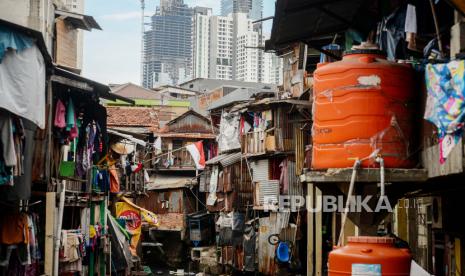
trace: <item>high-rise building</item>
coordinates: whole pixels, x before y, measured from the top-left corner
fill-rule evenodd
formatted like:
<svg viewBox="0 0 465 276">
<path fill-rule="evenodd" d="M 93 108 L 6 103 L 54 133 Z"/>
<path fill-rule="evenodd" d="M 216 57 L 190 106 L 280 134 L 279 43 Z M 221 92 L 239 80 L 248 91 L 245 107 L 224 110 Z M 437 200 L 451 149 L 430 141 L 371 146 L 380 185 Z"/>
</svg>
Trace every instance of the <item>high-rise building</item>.
<svg viewBox="0 0 465 276">
<path fill-rule="evenodd" d="M 232 16 L 213 16 L 210 18 L 209 47 L 209 78 L 217 79 L 232 80 L 233 78 L 233 43 L 234 31 L 233 26 L 234 24 Z"/>
<path fill-rule="evenodd" d="M 192 24 L 193 10 L 186 5 L 182 0 L 161 0 L 160 5 L 156 10 L 155 14 L 151 18 L 151 29 L 145 32 L 144 37 L 144 47 L 142 77 L 142 85 L 147 88 L 152 88 L 155 84 L 164 84 L 175 85 L 182 81 L 192 78 L 192 51 L 192 36 L 193 26 Z M 167 77 L 160 78 L 158 73 L 162 73 L 162 75 Z M 161 79 L 165 83 L 159 83 Z"/>
<path fill-rule="evenodd" d="M 208 78 L 209 64 L 209 51 L 210 47 L 209 42 L 210 22 L 210 18 L 212 15 L 212 9 L 203 7 L 194 7 L 193 26 L 193 78 Z"/>
<path fill-rule="evenodd" d="M 262 69 L 263 76 L 263 82 L 266 83 L 276 84 L 280 85 L 283 84 L 283 59 L 278 56 L 274 53 L 264 53 L 263 58 L 263 71 Z"/>
<path fill-rule="evenodd" d="M 275 74 L 282 70 L 282 66 L 271 57 L 271 55 L 266 55 L 261 48 L 265 39 L 261 32 L 261 28 L 257 28 L 257 24 L 253 23 L 246 13 L 231 13 L 226 16 L 205 16 L 209 13 L 199 11 L 194 16 L 194 43 L 193 47 L 194 73 L 194 78 L 205 78 L 225 80 L 234 80 L 248 82 L 279 83 L 279 75 Z M 207 29 L 202 23 L 209 22 L 209 33 L 204 33 Z"/>
<path fill-rule="evenodd" d="M 263 8 L 263 0 L 221 0 L 221 15 L 226 16 L 232 13 L 246 13 L 250 19 L 255 20 L 262 18 Z"/>
<path fill-rule="evenodd" d="M 260 55 L 258 47 L 260 41 L 258 32 L 249 31 L 240 35 L 237 37 L 236 52 L 236 57 L 235 80 L 243 81 L 248 82 L 263 82 L 261 70 L 262 70 L 262 66 L 260 66 Z"/>
</svg>

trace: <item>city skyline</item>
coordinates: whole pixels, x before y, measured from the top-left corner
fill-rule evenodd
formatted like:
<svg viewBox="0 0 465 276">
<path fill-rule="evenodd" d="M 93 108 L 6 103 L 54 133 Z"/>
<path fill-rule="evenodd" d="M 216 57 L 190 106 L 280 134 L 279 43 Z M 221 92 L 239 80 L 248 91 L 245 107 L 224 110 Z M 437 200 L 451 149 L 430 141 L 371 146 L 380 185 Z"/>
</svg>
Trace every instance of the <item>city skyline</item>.
<svg viewBox="0 0 465 276">
<path fill-rule="evenodd" d="M 83 75 L 104 83 L 120 83 L 131 82 L 136 84 L 140 84 L 141 75 L 140 70 L 140 59 L 141 40 L 140 33 L 140 4 L 138 0 L 122 0 L 109 7 L 107 7 L 98 1 L 87 2 L 85 8 L 86 13 L 93 14 L 103 29 L 103 31 L 95 31 L 90 33 L 86 33 L 84 37 L 84 50 Z M 200 6 L 211 8 L 213 14 L 217 15 L 221 14 L 220 1 L 216 0 L 186 0 L 184 1 L 189 7 Z M 149 23 L 149 17 L 155 14 L 156 7 L 159 5 L 159 1 L 150 0 L 146 2 L 146 23 Z M 264 1 L 263 10 L 263 17 L 269 16 L 274 14 L 274 1 Z M 271 27 L 271 21 L 264 23 L 264 33 L 270 32 Z M 105 45 L 105 51 L 101 52 L 102 46 Z"/>
<path fill-rule="evenodd" d="M 150 17 L 150 27 L 144 33 L 144 48 L 142 60 L 142 87 L 151 88 L 167 85 L 178 85 L 186 81 L 197 78 L 206 78 L 264 83 L 276 79 L 268 76 L 274 69 L 266 68 L 265 63 L 272 67 L 272 63 L 265 61 L 266 56 L 259 48 L 265 41 L 260 22 L 256 24 L 252 21 L 262 18 L 263 9 L 262 0 L 221 0 L 221 15 L 212 15 L 212 9 L 204 7 L 190 7 L 181 0 L 161 0 L 155 14 Z"/>
</svg>

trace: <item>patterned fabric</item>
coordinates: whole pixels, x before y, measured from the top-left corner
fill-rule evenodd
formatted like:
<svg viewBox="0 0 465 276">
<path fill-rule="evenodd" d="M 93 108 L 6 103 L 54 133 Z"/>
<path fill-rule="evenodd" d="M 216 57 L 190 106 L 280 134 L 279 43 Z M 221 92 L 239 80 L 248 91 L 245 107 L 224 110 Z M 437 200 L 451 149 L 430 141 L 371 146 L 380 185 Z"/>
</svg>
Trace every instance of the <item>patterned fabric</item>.
<svg viewBox="0 0 465 276">
<path fill-rule="evenodd" d="M 447 135 L 452 135 L 455 141 L 460 138 L 464 124 L 465 114 L 465 61 L 462 60 L 458 61 L 453 61 L 443 64 L 427 64 L 425 72 L 427 90 L 428 94 L 424 118 L 437 126 L 439 138 L 441 143 Z M 441 163 L 448 156 L 443 154 L 443 150 L 441 150 Z"/>
</svg>

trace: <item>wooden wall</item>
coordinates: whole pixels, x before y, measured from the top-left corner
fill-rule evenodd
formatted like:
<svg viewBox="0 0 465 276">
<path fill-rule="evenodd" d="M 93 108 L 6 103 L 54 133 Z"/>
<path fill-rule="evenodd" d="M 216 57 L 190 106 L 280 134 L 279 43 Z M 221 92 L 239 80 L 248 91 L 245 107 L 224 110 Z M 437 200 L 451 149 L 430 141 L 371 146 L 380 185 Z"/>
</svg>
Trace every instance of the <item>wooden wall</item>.
<svg viewBox="0 0 465 276">
<path fill-rule="evenodd" d="M 62 19 L 58 18 L 56 21 L 56 44 L 57 46 L 55 56 L 57 64 L 63 66 L 72 68 L 81 69 L 82 68 L 77 68 L 77 42 L 78 30 L 72 27 Z"/>
</svg>

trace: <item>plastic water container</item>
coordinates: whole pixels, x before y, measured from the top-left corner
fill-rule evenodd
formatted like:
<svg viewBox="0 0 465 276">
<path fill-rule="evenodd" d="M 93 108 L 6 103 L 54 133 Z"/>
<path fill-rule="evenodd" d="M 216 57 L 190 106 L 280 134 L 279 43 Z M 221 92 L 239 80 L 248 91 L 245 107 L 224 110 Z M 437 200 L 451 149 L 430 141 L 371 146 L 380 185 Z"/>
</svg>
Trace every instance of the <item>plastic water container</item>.
<svg viewBox="0 0 465 276">
<path fill-rule="evenodd" d="M 383 54 L 376 50 L 357 50 L 346 52 L 341 61 L 330 63 L 320 63 L 314 73 L 313 117 L 313 139 L 312 168 L 316 169 L 352 167 L 355 159 L 364 159 L 371 156 L 381 155 L 385 161 L 385 168 L 407 168 L 412 167 L 416 164 L 410 157 L 413 141 L 412 129 L 415 111 L 412 104 L 415 99 L 414 73 L 411 65 L 394 63 L 387 60 Z M 372 167 L 377 166 L 372 157 L 362 162 L 362 167 Z"/>
<path fill-rule="evenodd" d="M 412 257 L 407 249 L 396 248 L 394 245 L 395 239 L 386 237 L 371 237 L 362 236 L 358 237 L 348 237 L 348 245 L 331 251 L 329 255 L 328 266 L 329 276 L 345 276 L 349 275 L 356 276 L 409 276 Z"/>
</svg>

